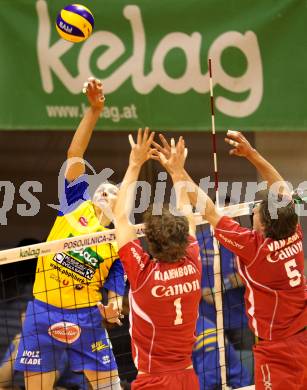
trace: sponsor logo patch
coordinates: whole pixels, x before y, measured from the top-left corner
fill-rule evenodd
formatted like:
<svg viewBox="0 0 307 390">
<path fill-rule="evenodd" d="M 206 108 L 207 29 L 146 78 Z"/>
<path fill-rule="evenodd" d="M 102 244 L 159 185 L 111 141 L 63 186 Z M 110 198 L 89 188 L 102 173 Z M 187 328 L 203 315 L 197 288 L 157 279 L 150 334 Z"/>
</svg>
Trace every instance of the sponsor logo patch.
<svg viewBox="0 0 307 390">
<path fill-rule="evenodd" d="M 79 219 L 79 223 L 83 226 L 86 227 L 88 224 L 88 220 L 83 216 L 82 215 Z"/>
<path fill-rule="evenodd" d="M 24 350 L 20 359 L 20 363 L 22 364 L 29 365 L 40 365 L 41 363 L 40 351 L 38 351 Z"/>
<path fill-rule="evenodd" d="M 20 249 L 20 257 L 27 257 L 29 256 L 38 257 L 40 253 L 40 249 L 33 249 L 27 248 L 25 249 Z"/>
<path fill-rule="evenodd" d="M 56 253 L 53 259 L 55 262 L 81 276 L 87 279 L 87 280 L 91 280 L 94 276 L 95 270 L 89 267 L 85 264 L 80 263 L 79 261 L 64 253 Z"/>
<path fill-rule="evenodd" d="M 63 322 L 56 323 L 50 326 L 48 330 L 48 335 L 59 341 L 64 343 L 71 344 L 77 340 L 78 340 L 81 334 L 81 330 L 79 326 L 73 323 L 63 321 Z"/>
<path fill-rule="evenodd" d="M 141 270 L 143 270 L 145 266 L 145 265 L 142 261 L 141 257 L 134 247 L 131 247 L 131 252 L 133 256 L 139 265 Z"/>
<path fill-rule="evenodd" d="M 91 344 L 92 352 L 96 352 L 104 349 L 108 349 L 110 348 L 109 345 L 103 344 L 103 342 L 101 341 L 97 341 L 97 342 L 92 344 L 92 346 Z"/>
<path fill-rule="evenodd" d="M 103 356 L 102 359 L 103 364 L 105 364 L 105 365 L 110 363 L 110 361 L 111 361 L 109 356 Z"/>
</svg>

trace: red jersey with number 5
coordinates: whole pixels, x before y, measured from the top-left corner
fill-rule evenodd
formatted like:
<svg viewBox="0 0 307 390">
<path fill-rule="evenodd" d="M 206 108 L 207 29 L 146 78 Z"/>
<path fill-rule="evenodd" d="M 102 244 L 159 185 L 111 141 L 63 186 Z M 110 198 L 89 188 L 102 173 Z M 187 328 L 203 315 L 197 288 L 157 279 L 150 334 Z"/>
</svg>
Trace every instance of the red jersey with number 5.
<svg viewBox="0 0 307 390">
<path fill-rule="evenodd" d="M 223 245 L 233 252 L 238 255 L 238 270 L 246 287 L 245 296 L 246 308 L 249 319 L 249 324 L 255 335 L 266 340 L 276 340 L 293 335 L 304 328 L 307 324 L 307 301 L 305 289 L 306 283 L 304 275 L 304 257 L 302 241 L 302 230 L 298 224 L 295 234 L 285 239 L 277 240 L 264 237 L 262 233 L 242 227 L 235 221 L 228 217 L 222 217 L 215 229 L 215 236 Z"/>
<path fill-rule="evenodd" d="M 186 252 L 186 256 L 176 263 L 159 262 L 152 259 L 142 248 L 139 240 L 132 241 L 123 246 L 119 251 L 119 255 L 130 283 L 130 292 L 129 296 L 130 306 L 130 320 L 132 344 L 132 351 L 135 364 L 138 370 L 148 373 L 160 373 L 184 369 L 192 364 L 191 356 L 195 338 L 195 331 L 198 314 L 198 307 L 201 294 L 200 286 L 201 276 L 201 264 L 198 244 L 195 238 L 189 236 L 189 242 Z"/>
</svg>

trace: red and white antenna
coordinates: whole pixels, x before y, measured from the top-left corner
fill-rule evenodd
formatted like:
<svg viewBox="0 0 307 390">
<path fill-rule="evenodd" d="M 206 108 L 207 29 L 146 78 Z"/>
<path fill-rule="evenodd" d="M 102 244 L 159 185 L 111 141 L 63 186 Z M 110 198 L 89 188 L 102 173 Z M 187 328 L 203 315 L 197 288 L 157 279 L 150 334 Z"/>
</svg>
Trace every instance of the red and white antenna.
<svg viewBox="0 0 307 390">
<path fill-rule="evenodd" d="M 219 206 L 219 179 L 218 174 L 217 153 L 216 137 L 215 124 L 214 102 L 213 88 L 212 69 L 211 63 L 211 59 L 209 57 L 208 63 L 209 73 L 210 95 L 211 116 L 212 128 L 212 150 L 213 154 L 214 170 L 215 191 L 216 199 L 215 203 L 218 208 Z"/>
<path fill-rule="evenodd" d="M 226 363 L 224 331 L 223 310 L 223 302 L 222 295 L 223 291 L 221 271 L 221 259 L 220 255 L 219 244 L 214 235 L 214 230 L 211 225 L 211 230 L 214 253 L 214 277 L 215 299 L 216 315 L 217 335 L 217 339 L 219 351 L 219 355 L 222 389 L 227 389 Z M 214 102 L 212 70 L 211 60 L 209 57 L 208 62 L 209 73 L 210 95 L 211 116 L 212 126 L 212 147 L 214 167 L 215 193 L 216 198 L 215 203 L 216 207 L 219 208 L 219 179 L 218 174 L 217 151 L 215 124 Z"/>
</svg>

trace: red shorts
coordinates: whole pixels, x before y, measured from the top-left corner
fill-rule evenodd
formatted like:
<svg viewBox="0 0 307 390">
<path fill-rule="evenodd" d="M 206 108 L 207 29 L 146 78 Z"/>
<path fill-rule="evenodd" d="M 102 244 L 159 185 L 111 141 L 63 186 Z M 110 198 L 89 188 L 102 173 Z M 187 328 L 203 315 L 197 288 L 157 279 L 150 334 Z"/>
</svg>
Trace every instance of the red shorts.
<svg viewBox="0 0 307 390">
<path fill-rule="evenodd" d="M 255 370 L 255 384 L 257 390 L 307 390 L 307 329 L 292 336 L 288 337 L 283 340 L 273 341 L 261 341 L 254 346 Z"/>
<path fill-rule="evenodd" d="M 195 373 L 193 369 L 185 369 L 173 372 L 169 372 L 160 374 L 139 374 L 132 384 L 132 390 L 199 390 L 199 385 L 198 378 Z"/>
</svg>

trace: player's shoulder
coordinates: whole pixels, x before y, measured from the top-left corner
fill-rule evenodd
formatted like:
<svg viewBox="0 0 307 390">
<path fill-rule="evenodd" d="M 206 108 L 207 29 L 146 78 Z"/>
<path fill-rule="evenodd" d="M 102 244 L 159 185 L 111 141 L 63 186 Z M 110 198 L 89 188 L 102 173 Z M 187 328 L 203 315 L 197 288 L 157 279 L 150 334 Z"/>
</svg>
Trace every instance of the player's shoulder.
<svg viewBox="0 0 307 390">
<path fill-rule="evenodd" d="M 67 212 L 63 214 L 58 215 L 51 230 L 51 233 L 59 235 L 63 238 L 67 236 L 76 236 L 86 234 L 93 232 L 98 231 L 100 226 L 99 222 L 94 212 L 93 206 L 90 201 L 81 201 L 77 207 L 71 210 L 67 210 Z"/>
<path fill-rule="evenodd" d="M 224 214 L 219 220 L 215 228 L 215 230 L 221 230 L 225 229 L 229 230 L 233 229 L 234 230 L 238 228 L 239 227 L 243 228 L 242 227 L 238 221 L 233 218 L 229 216 L 225 216 Z M 250 230 L 252 230 L 248 228 L 246 228 L 244 229 Z"/>
<path fill-rule="evenodd" d="M 296 233 L 300 236 L 298 237 L 303 238 L 303 232 L 302 227 L 300 223 L 298 223 L 296 227 Z"/>
<path fill-rule="evenodd" d="M 83 222 L 82 226 L 88 226 L 90 220 L 95 220 L 95 224 L 97 221 L 97 219 L 93 205 L 93 203 L 89 199 L 87 200 L 83 199 L 79 199 L 74 202 L 68 205 L 64 205 L 62 204 L 57 217 L 60 219 L 71 218 L 75 218 L 75 219 L 83 217 L 86 219 Z"/>
<path fill-rule="evenodd" d="M 199 243 L 197 237 L 192 235 L 190 235 L 189 234 L 188 239 L 187 247 L 191 247 L 195 246 L 199 248 Z"/>
<path fill-rule="evenodd" d="M 186 249 L 186 257 L 191 258 L 189 257 L 194 257 L 198 258 L 200 255 L 200 246 L 198 241 L 196 237 L 194 236 L 189 235 L 187 244 Z"/>
<path fill-rule="evenodd" d="M 140 239 L 136 238 L 136 239 L 126 242 L 119 250 L 119 252 L 124 254 L 129 253 L 133 253 L 137 252 L 139 254 L 147 254 L 147 253 L 143 247 L 141 242 Z"/>
</svg>

